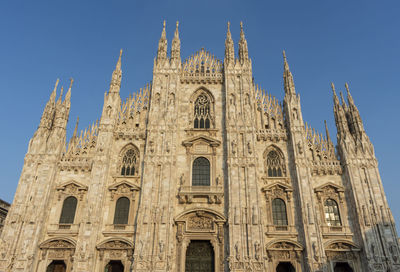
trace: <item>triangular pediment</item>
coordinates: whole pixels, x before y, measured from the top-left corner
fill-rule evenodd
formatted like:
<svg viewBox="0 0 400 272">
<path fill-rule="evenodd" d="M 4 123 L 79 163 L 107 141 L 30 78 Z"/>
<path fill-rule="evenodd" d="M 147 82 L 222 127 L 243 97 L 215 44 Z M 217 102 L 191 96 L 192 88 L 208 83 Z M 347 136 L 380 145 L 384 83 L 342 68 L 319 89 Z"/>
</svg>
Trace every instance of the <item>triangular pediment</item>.
<svg viewBox="0 0 400 272">
<path fill-rule="evenodd" d="M 69 181 L 62 184 L 56 188 L 58 191 L 61 190 L 63 191 L 67 189 L 71 189 L 81 191 L 85 191 L 89 188 L 87 186 L 80 183 L 76 181 Z"/>
<path fill-rule="evenodd" d="M 344 190 L 344 188 L 343 187 L 332 182 L 327 182 L 329 183 L 324 183 L 323 185 L 319 186 L 314 189 L 315 192 L 319 192 L 324 191 L 331 188 L 332 189 L 338 192 L 343 192 Z"/>
<path fill-rule="evenodd" d="M 301 251 L 303 250 L 303 246 L 299 243 L 295 241 L 289 240 L 280 239 L 278 240 L 274 240 L 270 242 L 266 245 L 266 248 L 268 251 L 273 250 L 288 250 Z"/>
<path fill-rule="evenodd" d="M 220 145 L 221 143 L 221 142 L 217 140 L 207 136 L 203 135 L 199 135 L 191 138 L 187 140 L 182 142 L 182 143 L 185 147 L 189 147 L 195 145 L 193 144 L 202 143 L 209 145 L 213 147 L 216 147 Z"/>
<path fill-rule="evenodd" d="M 109 190 L 112 191 L 116 191 L 120 190 L 131 191 L 139 190 L 141 189 L 137 186 L 133 184 L 128 181 L 123 181 L 115 183 L 108 187 Z"/>
<path fill-rule="evenodd" d="M 276 181 L 278 182 L 275 182 L 263 187 L 262 190 L 265 191 L 280 189 L 284 191 L 293 191 L 292 187 L 289 185 L 282 182 Z"/>
<path fill-rule="evenodd" d="M 133 248 L 134 247 L 132 243 L 132 242 L 127 239 L 123 238 L 111 238 L 109 239 L 108 239 L 99 243 L 96 247 L 97 249 L 108 250 L 129 250 Z"/>
</svg>

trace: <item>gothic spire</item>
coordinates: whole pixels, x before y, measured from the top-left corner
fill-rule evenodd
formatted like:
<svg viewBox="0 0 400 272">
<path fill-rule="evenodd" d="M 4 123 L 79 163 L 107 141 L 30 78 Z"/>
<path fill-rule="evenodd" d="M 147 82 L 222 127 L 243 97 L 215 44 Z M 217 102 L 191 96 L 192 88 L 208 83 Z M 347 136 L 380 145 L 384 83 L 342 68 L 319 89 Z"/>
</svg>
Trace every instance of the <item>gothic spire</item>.
<svg viewBox="0 0 400 272">
<path fill-rule="evenodd" d="M 356 106 L 349 90 L 349 87 L 347 83 L 345 83 L 345 87 L 347 92 L 347 99 L 349 104 L 348 111 L 348 112 L 350 116 L 352 125 L 354 128 L 356 135 L 357 133 L 356 137 L 362 137 L 363 133 L 365 133 L 362 120 L 361 121 L 361 117 L 357 107 Z"/>
<path fill-rule="evenodd" d="M 343 107 L 346 108 L 347 106 L 347 104 L 343 96 L 343 94 L 341 90 L 340 92 L 341 102 Z"/>
<path fill-rule="evenodd" d="M 59 79 L 57 79 L 52 93 L 51 94 L 49 101 L 50 102 L 51 100 L 54 104 L 56 95 L 58 85 L 59 83 Z"/>
<path fill-rule="evenodd" d="M 240 32 L 239 49 L 239 59 L 242 64 L 247 61 L 248 61 L 248 50 L 247 41 L 246 41 L 244 32 L 243 28 L 243 24 L 241 21 L 240 26 L 241 30 Z"/>
<path fill-rule="evenodd" d="M 43 111 L 39 126 L 40 127 L 44 127 L 48 129 L 51 129 L 52 123 L 53 123 L 55 107 L 55 101 L 57 93 L 57 88 L 59 83 L 59 79 L 57 79 L 53 90 L 47 103 Z"/>
<path fill-rule="evenodd" d="M 293 78 L 293 76 L 289 68 L 289 66 L 286 57 L 285 51 L 283 49 L 284 67 L 284 74 L 283 72 L 284 85 L 285 93 L 288 94 L 295 94 L 295 88 Z"/>
<path fill-rule="evenodd" d="M 160 40 L 159 40 L 157 56 L 157 60 L 158 62 L 164 59 L 164 61 L 167 57 L 167 44 L 166 33 L 166 29 L 165 31 L 166 23 L 164 19 L 163 24 L 163 28 Z"/>
<path fill-rule="evenodd" d="M 227 31 L 225 43 L 225 61 L 228 63 L 232 63 L 234 60 L 234 44 L 231 36 L 230 27 L 230 22 L 228 22 L 227 25 Z"/>
<path fill-rule="evenodd" d="M 331 142 L 331 140 L 329 132 L 327 125 L 327 123 L 325 119 L 324 122 L 325 128 L 327 140 L 330 144 Z"/>
<path fill-rule="evenodd" d="M 347 98 L 350 106 L 351 105 L 355 107 L 354 101 L 349 90 L 349 87 L 347 82 L 346 81 L 345 86 L 347 93 Z"/>
<path fill-rule="evenodd" d="M 63 93 L 63 88 L 64 88 L 62 85 L 60 92 L 60 94 L 56 103 L 57 108 L 60 104 L 61 105 Z"/>
<path fill-rule="evenodd" d="M 73 134 L 73 135 L 71 139 L 77 138 L 76 137 L 79 123 L 79 117 L 78 115 L 77 119 Z"/>
<path fill-rule="evenodd" d="M 331 82 L 331 86 L 333 94 L 334 104 L 335 107 L 339 105 L 340 105 L 339 100 L 336 94 L 335 87 L 333 82 Z"/>
<path fill-rule="evenodd" d="M 122 49 L 120 51 L 119 57 L 117 62 L 116 67 L 112 74 L 112 78 L 111 80 L 109 93 L 119 93 L 120 88 L 121 84 L 122 73 L 121 66 Z M 72 85 L 72 82 L 71 83 Z"/>
<path fill-rule="evenodd" d="M 69 100 L 71 96 L 71 92 L 72 86 L 74 81 L 73 78 L 70 78 L 70 85 L 66 95 L 65 98 L 64 102 Z"/>
<path fill-rule="evenodd" d="M 174 36 L 171 47 L 171 59 L 172 61 L 176 61 L 180 62 L 180 42 L 178 26 L 179 26 L 179 22 L 177 20 L 176 25 L 176 29 L 174 35 Z"/>
</svg>

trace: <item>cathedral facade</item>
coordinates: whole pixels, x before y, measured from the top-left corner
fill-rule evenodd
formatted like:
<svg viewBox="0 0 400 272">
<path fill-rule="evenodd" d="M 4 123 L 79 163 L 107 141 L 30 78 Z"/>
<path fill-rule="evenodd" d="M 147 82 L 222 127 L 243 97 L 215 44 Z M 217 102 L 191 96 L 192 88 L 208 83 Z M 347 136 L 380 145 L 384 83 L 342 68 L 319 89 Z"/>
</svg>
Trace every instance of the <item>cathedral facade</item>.
<svg viewBox="0 0 400 272">
<path fill-rule="evenodd" d="M 272 271 L 400 271 L 400 254 L 395 224 L 385 196 L 373 147 L 364 129 L 360 115 L 347 86 L 347 102 L 341 93 L 339 99 L 332 83 L 334 111 L 337 130 L 337 145 L 335 149 L 328 131 L 322 136 L 303 121 L 300 97 L 296 92 L 293 77 L 284 53 L 284 99 L 282 104 L 254 83 L 247 44 L 242 25 L 237 55 L 228 25 L 223 62 L 202 49 L 182 62 L 180 54 L 180 41 L 177 23 L 169 57 L 164 23 L 153 71 L 153 81 L 122 102 L 119 91 L 121 82 L 121 53 L 113 73 L 109 91 L 104 94 L 104 104 L 100 120 L 78 134 L 78 123 L 70 140 L 65 139 L 69 113 L 72 81 L 63 101 L 62 94 L 56 97 L 58 80 L 45 107 L 37 130 L 30 141 L 15 197 L 5 223 L 0 242 L 0 271 L 56 272 L 61 271 L 129 272 L 170 271 L 183 272 Z"/>
</svg>

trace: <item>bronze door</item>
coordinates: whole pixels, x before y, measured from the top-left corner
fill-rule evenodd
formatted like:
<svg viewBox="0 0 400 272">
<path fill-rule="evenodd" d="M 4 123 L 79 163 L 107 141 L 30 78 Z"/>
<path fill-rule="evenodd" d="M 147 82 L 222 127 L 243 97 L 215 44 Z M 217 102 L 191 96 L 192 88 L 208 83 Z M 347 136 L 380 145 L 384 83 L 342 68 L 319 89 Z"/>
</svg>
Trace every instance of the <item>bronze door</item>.
<svg viewBox="0 0 400 272">
<path fill-rule="evenodd" d="M 185 272 L 214 272 L 214 252 L 211 244 L 209 241 L 197 240 L 192 240 L 189 245 L 186 252 Z"/>
</svg>

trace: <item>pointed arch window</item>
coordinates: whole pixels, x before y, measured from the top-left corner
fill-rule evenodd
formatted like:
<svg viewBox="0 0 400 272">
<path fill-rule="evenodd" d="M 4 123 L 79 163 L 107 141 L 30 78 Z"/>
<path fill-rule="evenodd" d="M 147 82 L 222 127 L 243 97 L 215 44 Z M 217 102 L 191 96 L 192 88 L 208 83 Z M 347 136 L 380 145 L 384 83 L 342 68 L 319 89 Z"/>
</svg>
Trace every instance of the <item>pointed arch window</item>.
<svg viewBox="0 0 400 272">
<path fill-rule="evenodd" d="M 286 208 L 286 204 L 285 204 L 284 200 L 283 200 L 279 198 L 275 198 L 272 202 L 272 209 L 273 221 L 274 225 L 281 226 L 287 226 L 288 224 Z"/>
<path fill-rule="evenodd" d="M 203 157 L 198 157 L 200 158 L 195 159 L 193 163 L 192 174 L 192 186 L 210 186 L 210 164 L 209 160 Z"/>
<path fill-rule="evenodd" d="M 211 124 L 211 102 L 209 98 L 204 93 L 199 95 L 195 101 L 194 106 L 194 128 L 201 129 L 209 129 Z"/>
<path fill-rule="evenodd" d="M 268 177 L 282 177 L 283 175 L 283 161 L 281 157 L 279 155 L 277 151 L 273 150 L 268 153 L 266 160 L 267 171 Z"/>
<path fill-rule="evenodd" d="M 74 196 L 69 196 L 64 200 L 60 218 L 59 223 L 62 224 L 73 224 L 76 211 L 77 203 L 77 198 L 73 197 Z"/>
<path fill-rule="evenodd" d="M 130 204 L 130 200 L 126 197 L 120 197 L 117 201 L 116 203 L 114 217 L 114 224 L 128 224 L 129 212 Z"/>
<path fill-rule="evenodd" d="M 335 200 L 328 198 L 325 202 L 324 207 L 325 219 L 328 226 L 341 226 L 341 223 L 339 210 L 337 202 Z"/>
<path fill-rule="evenodd" d="M 122 159 L 121 174 L 123 176 L 133 176 L 135 175 L 137 171 L 138 159 L 138 154 L 135 149 L 131 148 L 132 149 L 127 150 L 124 155 Z"/>
</svg>

